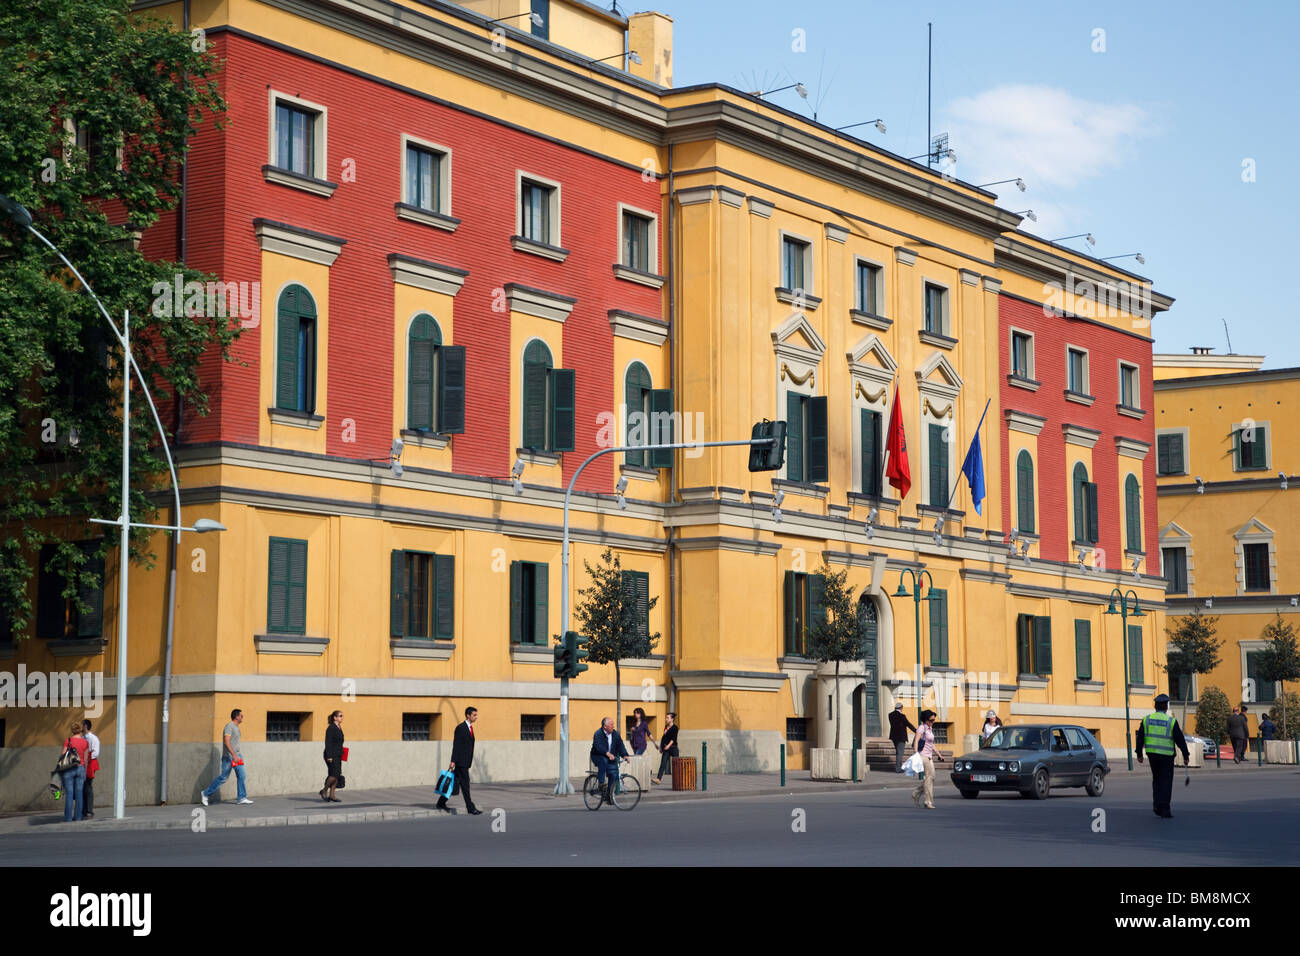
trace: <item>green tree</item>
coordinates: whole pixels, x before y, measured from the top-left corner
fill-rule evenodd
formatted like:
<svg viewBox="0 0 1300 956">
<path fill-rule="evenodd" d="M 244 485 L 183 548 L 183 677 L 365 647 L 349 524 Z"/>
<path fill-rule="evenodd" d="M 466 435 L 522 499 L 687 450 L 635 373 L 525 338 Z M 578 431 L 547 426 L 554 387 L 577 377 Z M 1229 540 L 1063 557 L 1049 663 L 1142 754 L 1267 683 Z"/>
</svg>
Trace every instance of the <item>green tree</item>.
<svg viewBox="0 0 1300 956">
<path fill-rule="evenodd" d="M 1220 663 L 1219 650 L 1223 642 L 1215 638 L 1219 618 L 1215 616 L 1204 616 L 1195 608 L 1192 615 L 1178 618 L 1166 627 L 1168 637 L 1165 669 L 1170 675 L 1187 676 L 1189 694 L 1192 675 L 1211 673 Z M 1183 725 L 1186 726 L 1187 695 L 1183 694 Z"/>
<path fill-rule="evenodd" d="M 846 585 L 847 570 L 835 573 L 824 563 L 817 571 L 824 581 L 823 609 L 825 613 L 809 626 L 807 633 L 806 652 L 809 657 L 821 663 L 835 662 L 835 719 L 834 746 L 838 749 L 840 742 L 841 713 L 840 698 L 840 663 L 860 659 L 863 652 L 856 605 L 853 599 L 854 588 Z"/>
<path fill-rule="evenodd" d="M 619 558 L 608 547 L 601 553 L 601 563 L 594 567 L 584 559 L 584 566 L 592 581 L 590 586 L 578 591 L 580 600 L 573 610 L 579 632 L 588 639 L 589 662 L 596 664 L 614 663 L 616 678 L 616 728 L 622 729 L 620 662 L 625 659 L 645 658 L 651 654 L 660 638 L 658 631 L 652 634 L 639 620 L 636 595 L 630 587 L 630 579 L 624 579 Z M 646 615 L 657 605 L 658 597 L 647 597 Z"/>
<path fill-rule="evenodd" d="M 1227 740 L 1226 724 L 1231 708 L 1228 697 L 1219 688 L 1212 686 L 1205 689 L 1200 693 L 1196 718 L 1196 735 L 1208 738 L 1220 745 Z"/>
<path fill-rule="evenodd" d="M 1274 739 L 1282 739 L 1289 740 L 1296 736 L 1300 736 L 1300 695 L 1295 692 L 1284 692 L 1269 710 L 1269 717 L 1275 724 Z"/>
<path fill-rule="evenodd" d="M 1282 619 L 1280 614 L 1261 631 L 1261 638 L 1270 643 L 1256 656 L 1256 679 L 1261 682 L 1282 682 L 1282 693 L 1280 697 L 1282 702 L 1281 723 L 1286 725 L 1286 703 L 1285 682 L 1300 680 L 1300 649 L 1293 625 Z M 1257 691 L 1253 696 L 1258 699 Z"/>
<path fill-rule="evenodd" d="M 204 122 L 219 121 L 225 107 L 211 76 L 220 67 L 203 49 L 202 38 L 183 35 L 163 21 L 129 14 L 130 0 L 25 0 L 0 9 L 0 191 L 30 209 L 36 226 L 74 263 L 120 326 L 124 309 L 131 312 L 133 353 L 157 401 L 180 397 L 189 412 L 206 413 L 206 398 L 198 379 L 199 359 L 211 345 L 224 357 L 234 336 L 228 319 L 153 315 L 154 283 L 203 278 L 200 274 L 169 262 L 148 261 L 136 247 L 138 234 L 175 206 L 180 193 L 178 172 L 190 138 Z M 17 637 L 32 617 L 27 585 L 43 543 L 58 545 L 50 568 L 71 566 L 64 595 L 78 600 L 78 586 L 93 584 L 77 537 L 99 537 L 85 518 L 116 511 L 120 497 L 120 349 L 96 305 L 50 250 L 27 230 L 0 215 L 0 530 L 0 617 L 7 615 Z M 156 513 L 147 495 L 166 471 L 153 423 L 138 394 L 132 424 L 132 519 L 147 521 Z M 148 537 L 141 532 L 132 549 L 136 550 Z"/>
</svg>

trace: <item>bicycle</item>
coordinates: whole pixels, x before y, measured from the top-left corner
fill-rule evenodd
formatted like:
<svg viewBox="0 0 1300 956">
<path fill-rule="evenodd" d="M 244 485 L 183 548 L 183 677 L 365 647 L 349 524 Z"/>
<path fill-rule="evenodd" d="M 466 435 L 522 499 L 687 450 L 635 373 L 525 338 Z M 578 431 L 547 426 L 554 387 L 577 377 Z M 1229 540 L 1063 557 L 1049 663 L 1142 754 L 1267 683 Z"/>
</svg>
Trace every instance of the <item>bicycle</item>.
<svg viewBox="0 0 1300 956">
<path fill-rule="evenodd" d="M 630 810 L 636 807 L 641 798 L 642 789 L 636 778 L 629 774 L 621 774 L 616 773 L 618 764 L 624 762 L 622 758 L 616 758 L 615 769 L 607 774 L 612 789 L 611 799 L 615 806 L 622 810 Z M 593 769 L 586 778 L 582 789 L 585 806 L 592 811 L 599 810 L 604 801 L 604 794 L 600 785 L 598 773 Z"/>
</svg>

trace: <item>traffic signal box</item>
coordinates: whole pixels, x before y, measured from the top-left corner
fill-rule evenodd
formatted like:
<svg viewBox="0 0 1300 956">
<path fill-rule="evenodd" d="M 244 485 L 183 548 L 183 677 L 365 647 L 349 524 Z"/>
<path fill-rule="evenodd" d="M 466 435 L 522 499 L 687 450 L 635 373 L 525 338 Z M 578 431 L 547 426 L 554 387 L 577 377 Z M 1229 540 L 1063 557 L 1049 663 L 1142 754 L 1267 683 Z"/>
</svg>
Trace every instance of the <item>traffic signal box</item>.
<svg viewBox="0 0 1300 956">
<path fill-rule="evenodd" d="M 751 436 L 752 440 L 767 439 L 775 439 L 766 445 L 751 445 L 748 469 L 752 472 L 780 470 L 783 466 L 785 450 L 787 422 L 783 421 L 771 421 L 766 419 L 754 425 Z"/>
</svg>

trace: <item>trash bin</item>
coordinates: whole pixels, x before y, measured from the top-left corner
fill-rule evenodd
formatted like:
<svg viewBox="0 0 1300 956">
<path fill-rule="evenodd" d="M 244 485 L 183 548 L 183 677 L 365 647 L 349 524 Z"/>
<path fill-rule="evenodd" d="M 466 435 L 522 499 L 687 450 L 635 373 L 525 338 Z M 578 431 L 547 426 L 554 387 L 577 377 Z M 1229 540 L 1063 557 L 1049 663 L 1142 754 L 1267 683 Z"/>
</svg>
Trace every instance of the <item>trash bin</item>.
<svg viewBox="0 0 1300 956">
<path fill-rule="evenodd" d="M 674 791 L 683 790 L 695 791 L 696 787 L 696 761 L 694 757 L 678 757 L 672 759 L 672 787 Z"/>
</svg>

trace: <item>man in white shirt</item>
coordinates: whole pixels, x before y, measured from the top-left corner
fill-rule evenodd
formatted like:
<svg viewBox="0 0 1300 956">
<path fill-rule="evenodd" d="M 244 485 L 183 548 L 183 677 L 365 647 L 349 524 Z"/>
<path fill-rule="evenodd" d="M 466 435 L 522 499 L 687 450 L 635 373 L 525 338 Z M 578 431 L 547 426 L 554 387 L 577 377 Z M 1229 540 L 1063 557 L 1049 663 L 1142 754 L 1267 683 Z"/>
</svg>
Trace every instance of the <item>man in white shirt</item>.
<svg viewBox="0 0 1300 956">
<path fill-rule="evenodd" d="M 94 816 L 93 809 L 93 779 L 98 767 L 98 759 L 100 752 L 100 742 L 98 737 L 91 732 L 92 722 L 88 719 L 82 719 L 83 735 L 88 745 L 88 764 L 86 769 L 87 773 L 83 793 L 83 818 L 90 818 Z"/>
</svg>

